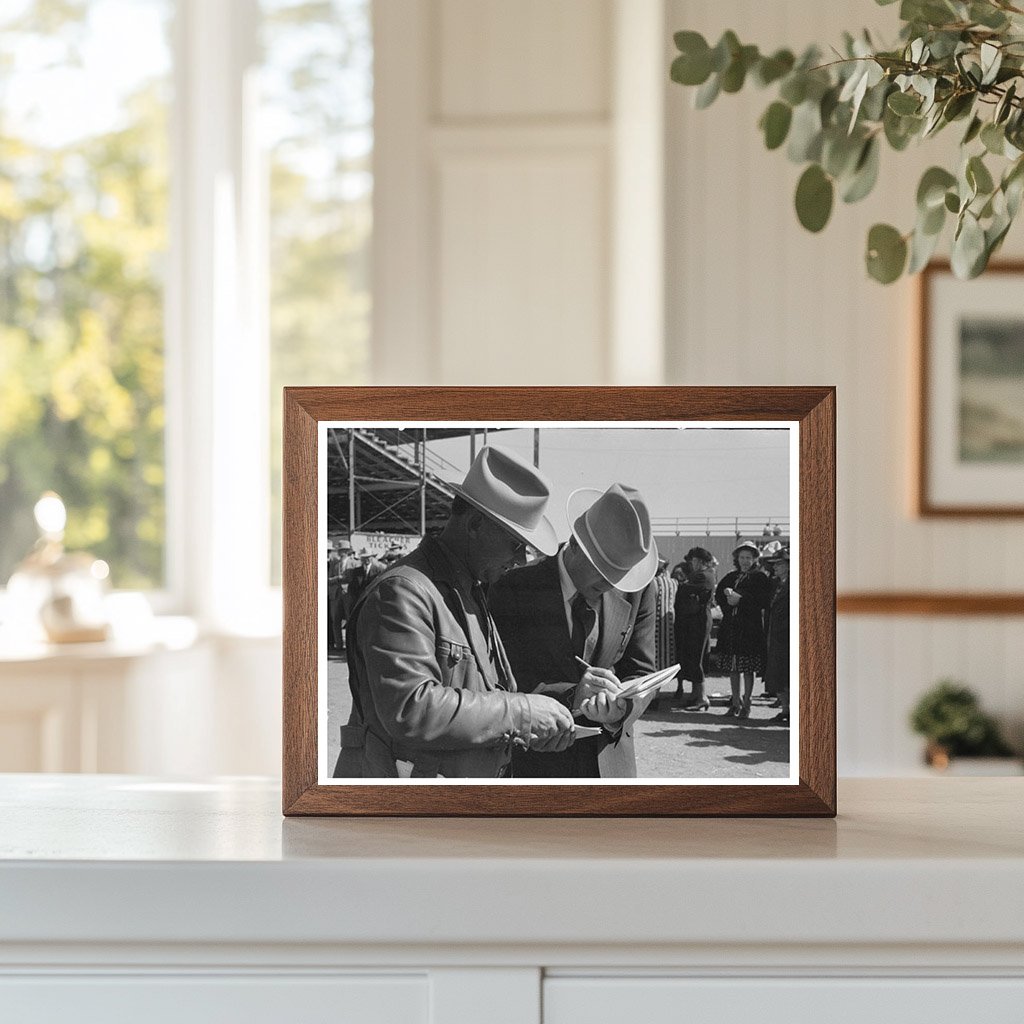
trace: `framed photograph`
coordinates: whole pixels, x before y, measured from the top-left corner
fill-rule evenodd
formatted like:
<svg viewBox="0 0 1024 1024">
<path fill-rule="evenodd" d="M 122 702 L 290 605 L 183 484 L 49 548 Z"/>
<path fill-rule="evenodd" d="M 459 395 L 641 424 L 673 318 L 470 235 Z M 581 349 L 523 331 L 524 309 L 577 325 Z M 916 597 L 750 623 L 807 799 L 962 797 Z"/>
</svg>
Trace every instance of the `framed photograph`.
<svg viewBox="0 0 1024 1024">
<path fill-rule="evenodd" d="M 1024 263 L 992 264 L 979 279 L 958 281 L 947 263 L 933 263 L 922 273 L 919 288 L 919 385 L 917 511 L 922 516 L 1024 516 L 1024 303 L 1020 300 L 1024 283 Z"/>
<path fill-rule="evenodd" d="M 284 413 L 284 734 L 283 807 L 285 815 L 534 816 L 835 815 L 835 393 L 833 388 L 285 388 Z"/>
</svg>

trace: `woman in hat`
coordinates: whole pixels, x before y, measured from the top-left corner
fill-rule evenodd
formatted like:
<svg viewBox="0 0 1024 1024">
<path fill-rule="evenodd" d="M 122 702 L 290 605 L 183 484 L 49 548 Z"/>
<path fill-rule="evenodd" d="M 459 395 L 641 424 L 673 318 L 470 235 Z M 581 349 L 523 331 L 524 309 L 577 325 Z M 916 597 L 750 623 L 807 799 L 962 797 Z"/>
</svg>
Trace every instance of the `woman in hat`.
<svg viewBox="0 0 1024 1024">
<path fill-rule="evenodd" d="M 765 656 L 764 612 L 768 605 L 770 590 L 769 578 L 757 566 L 760 549 L 751 542 L 743 542 L 732 551 L 734 570 L 723 577 L 716 590 L 716 600 L 723 613 L 716 649 L 721 665 L 729 671 L 731 688 L 731 702 L 726 714 L 744 718 L 749 717 L 755 674 L 763 675 Z M 743 679 L 743 695 L 741 700 L 740 691 L 741 674 Z"/>
<path fill-rule="evenodd" d="M 704 684 L 705 680 L 704 659 L 710 642 L 712 627 L 712 607 L 715 597 L 715 576 L 712 568 L 713 554 L 703 547 L 692 547 L 683 559 L 684 577 L 678 586 L 675 602 L 676 653 L 680 665 L 678 697 L 682 695 L 683 680 L 688 680 L 692 683 L 691 701 L 683 710 L 698 712 L 707 711 L 710 705 L 705 693 Z"/>
</svg>

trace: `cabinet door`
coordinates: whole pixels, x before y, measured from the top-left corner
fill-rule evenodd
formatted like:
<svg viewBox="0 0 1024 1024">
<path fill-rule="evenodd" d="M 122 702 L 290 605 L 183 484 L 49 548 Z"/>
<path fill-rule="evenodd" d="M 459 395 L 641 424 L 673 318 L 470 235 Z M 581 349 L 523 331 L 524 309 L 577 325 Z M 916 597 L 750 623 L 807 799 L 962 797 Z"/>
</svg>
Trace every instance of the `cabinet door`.
<svg viewBox="0 0 1024 1024">
<path fill-rule="evenodd" d="M 52 1024 L 63 1020 L 77 1024 L 118 1024 L 140 1020 L 148 1024 L 365 1024 L 429 1024 L 427 975 L 255 976 L 179 975 L 169 976 L 42 976 L 0 979 L 0 1020 L 28 1024 Z"/>
<path fill-rule="evenodd" d="M 954 1021 L 982 1020 L 987 1024 L 1019 1024 L 1024 1018 L 1024 978 L 901 979 L 895 978 L 760 978 L 728 979 L 644 977 L 620 978 L 549 977 L 544 984 L 544 1024 L 621 1024 L 637 1020 L 649 1024 L 677 1024 L 681 1021 L 720 1020 L 750 1020 L 762 1024 L 792 1024 L 803 1019 L 818 1024 L 864 1024 L 871 1021 L 907 1024 L 943 1024 Z"/>
</svg>

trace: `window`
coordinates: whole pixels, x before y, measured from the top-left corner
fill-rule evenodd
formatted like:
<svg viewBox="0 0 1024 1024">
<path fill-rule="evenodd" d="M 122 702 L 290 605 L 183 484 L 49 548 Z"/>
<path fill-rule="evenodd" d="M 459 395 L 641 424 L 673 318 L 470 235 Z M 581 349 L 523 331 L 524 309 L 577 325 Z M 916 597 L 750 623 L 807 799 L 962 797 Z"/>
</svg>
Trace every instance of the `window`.
<svg viewBox="0 0 1024 1024">
<path fill-rule="evenodd" d="M 8 0 L 0 17 L 0 519 L 0 584 L 36 540 L 31 509 L 44 489 L 58 490 L 69 508 L 67 543 L 106 559 L 116 587 L 157 588 L 164 582 L 165 522 L 163 268 L 168 236 L 168 122 L 171 84 L 170 3 L 166 0 L 87 0 L 74 4 L 29 0 Z"/>
<path fill-rule="evenodd" d="M 280 391 L 287 384 L 363 382 L 367 376 L 370 314 L 369 246 L 371 233 L 372 73 L 371 0 L 8 0 L 0 13 L 0 521 L 0 587 L 35 540 L 31 508 L 44 489 L 58 490 L 68 506 L 67 544 L 107 560 L 115 587 L 171 591 L 170 605 L 231 629 L 260 617 L 256 605 L 272 606 L 280 554 Z"/>
<path fill-rule="evenodd" d="M 263 0 L 262 130 L 269 161 L 269 341 L 271 508 L 271 566 L 277 583 L 280 562 L 281 454 L 281 390 L 284 385 L 365 383 L 367 378 L 370 316 L 369 248 L 371 233 L 372 172 L 372 47 L 369 0 L 329 0 L 315 4 L 298 0 Z"/>
</svg>

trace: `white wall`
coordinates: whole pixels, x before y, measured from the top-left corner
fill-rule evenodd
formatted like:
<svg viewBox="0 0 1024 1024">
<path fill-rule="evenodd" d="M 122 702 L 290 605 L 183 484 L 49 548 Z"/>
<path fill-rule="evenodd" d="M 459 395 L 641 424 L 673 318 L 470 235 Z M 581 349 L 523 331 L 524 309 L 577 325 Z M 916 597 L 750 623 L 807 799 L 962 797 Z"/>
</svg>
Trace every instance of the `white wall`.
<svg viewBox="0 0 1024 1024">
<path fill-rule="evenodd" d="M 791 198 L 800 170 L 780 152 L 765 152 L 756 123 L 772 94 L 749 87 L 737 96 L 722 96 L 705 112 L 692 109 L 693 90 L 667 85 L 667 379 L 672 384 L 835 384 L 838 389 L 838 575 L 840 590 L 1019 591 L 1024 542 L 1020 521 L 921 521 L 910 513 L 914 284 L 909 279 L 884 289 L 867 278 L 863 268 L 864 239 L 871 224 L 885 220 L 909 230 L 918 177 L 957 141 L 957 131 L 899 155 L 885 150 L 878 192 L 854 207 L 838 203 L 829 226 L 818 237 L 805 232 L 796 221 Z M 915 767 L 921 745 L 906 727 L 907 712 L 921 692 L 942 676 L 957 676 L 977 689 L 988 707 L 1008 719 L 1019 739 L 1024 713 L 1024 621 L 1018 618 L 943 618 L 841 617 L 839 621 L 839 770 L 845 774 L 896 774 Z M 838 41 L 843 28 L 882 27 L 875 39 L 895 39 L 896 8 L 878 8 L 867 0 L 777 0 L 769 5 L 745 0 L 668 0 L 668 30 L 692 28 L 715 41 L 726 27 L 763 49 Z M 1005 255 L 1020 256 L 1024 246 L 1019 224 L 1008 238 Z"/>
</svg>

